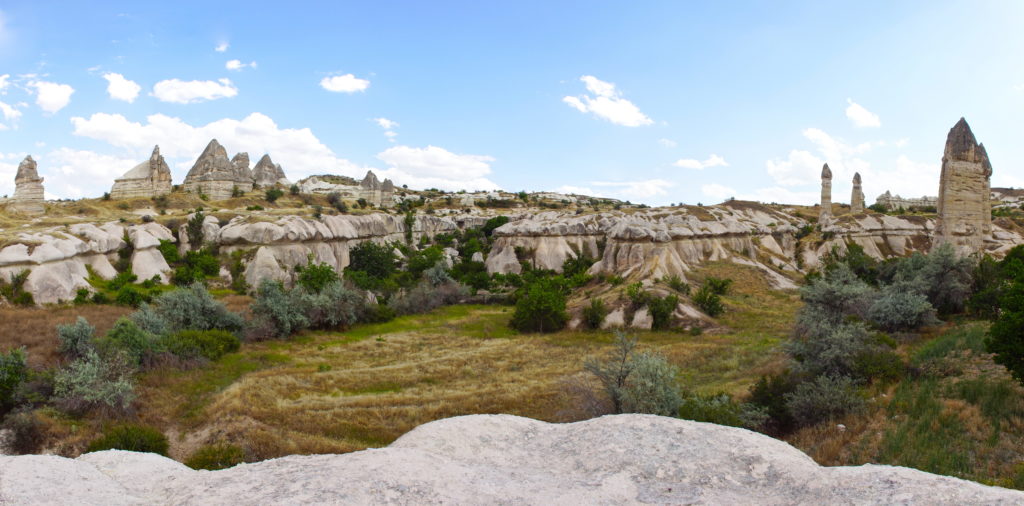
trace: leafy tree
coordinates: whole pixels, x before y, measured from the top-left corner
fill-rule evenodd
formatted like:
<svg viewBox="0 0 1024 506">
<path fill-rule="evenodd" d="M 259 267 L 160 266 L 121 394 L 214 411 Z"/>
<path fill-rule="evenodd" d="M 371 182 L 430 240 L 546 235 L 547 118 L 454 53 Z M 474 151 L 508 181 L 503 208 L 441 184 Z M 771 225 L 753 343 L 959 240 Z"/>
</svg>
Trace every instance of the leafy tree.
<svg viewBox="0 0 1024 506">
<path fill-rule="evenodd" d="M 307 265 L 303 266 L 297 266 L 298 275 L 297 284 L 312 293 L 319 293 L 329 284 L 340 280 L 339 276 L 331 265 L 324 263 L 314 263 L 312 255 L 308 258 Z"/>
<path fill-rule="evenodd" d="M 484 235 L 489 238 L 492 234 L 495 229 L 509 222 L 510 220 L 508 216 L 500 215 L 488 220 L 481 229 Z"/>
<path fill-rule="evenodd" d="M 514 328 L 523 332 L 550 332 L 561 330 L 567 322 L 568 318 L 566 311 L 566 295 L 563 291 L 563 285 L 557 281 L 549 278 L 544 278 L 531 283 L 526 289 L 523 296 L 518 299 L 510 324 Z"/>
<path fill-rule="evenodd" d="M 608 311 L 603 301 L 597 297 L 591 300 L 591 304 L 583 309 L 583 319 L 589 328 L 594 329 L 599 329 L 604 320 L 607 315 Z"/>
<path fill-rule="evenodd" d="M 205 216 L 202 210 L 197 210 L 189 220 L 186 225 L 186 232 L 189 242 L 190 249 L 198 249 L 203 246 L 205 238 L 205 234 L 203 226 L 205 220 Z"/>
<path fill-rule="evenodd" d="M 13 408 L 17 401 L 19 388 L 26 379 L 28 374 L 27 359 L 27 354 L 24 349 L 14 349 L 5 354 L 0 352 L 0 412 L 5 412 Z"/>
<path fill-rule="evenodd" d="M 397 269 L 396 260 L 393 252 L 393 248 L 370 241 L 366 241 L 357 245 L 350 250 L 350 263 L 346 270 L 365 272 L 370 277 L 382 280 L 392 275 Z"/>
</svg>

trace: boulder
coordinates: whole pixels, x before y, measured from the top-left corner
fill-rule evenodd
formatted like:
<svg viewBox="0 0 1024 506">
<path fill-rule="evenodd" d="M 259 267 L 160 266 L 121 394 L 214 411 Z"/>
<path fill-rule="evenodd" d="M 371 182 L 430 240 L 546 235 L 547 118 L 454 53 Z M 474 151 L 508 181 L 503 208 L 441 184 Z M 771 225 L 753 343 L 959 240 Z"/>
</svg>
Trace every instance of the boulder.
<svg viewBox="0 0 1024 506">
<path fill-rule="evenodd" d="M 782 441 L 742 429 L 651 415 L 613 415 L 576 423 L 553 424 L 507 415 L 471 415 L 435 421 L 418 427 L 387 447 L 337 455 L 289 456 L 216 471 L 196 471 L 162 456 L 116 450 L 87 453 L 74 460 L 52 455 L 0 456 L 0 502 L 14 504 L 57 504 L 72 498 L 77 505 L 159 504 L 645 504 L 1021 504 L 1024 493 L 905 468 L 888 466 L 821 467 L 806 455 Z"/>
</svg>

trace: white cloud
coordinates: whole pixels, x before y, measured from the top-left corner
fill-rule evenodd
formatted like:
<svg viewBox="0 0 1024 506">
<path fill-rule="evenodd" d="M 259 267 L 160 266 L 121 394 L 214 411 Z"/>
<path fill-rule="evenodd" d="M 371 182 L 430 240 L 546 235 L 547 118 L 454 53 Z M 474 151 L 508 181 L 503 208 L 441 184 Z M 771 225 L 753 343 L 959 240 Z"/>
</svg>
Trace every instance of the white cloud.
<svg viewBox="0 0 1024 506">
<path fill-rule="evenodd" d="M 664 147 L 669 148 L 674 148 L 678 146 L 677 142 L 669 139 L 663 138 L 658 140 L 658 143 Z"/>
<path fill-rule="evenodd" d="M 750 192 L 739 192 L 730 187 L 714 183 L 700 186 L 702 193 L 711 198 L 714 203 L 725 201 L 731 198 L 768 203 L 777 203 L 811 205 L 820 198 L 820 193 L 810 192 L 800 192 L 778 187 L 773 187 L 756 189 Z"/>
<path fill-rule="evenodd" d="M 716 154 L 711 154 L 706 160 L 702 161 L 694 159 L 681 159 L 672 164 L 678 167 L 699 170 L 706 168 L 718 167 L 720 166 L 725 167 L 729 165 L 724 158 Z"/>
<path fill-rule="evenodd" d="M 786 160 L 779 159 L 766 161 L 766 168 L 768 173 L 778 184 L 786 186 L 801 186 L 815 183 L 819 181 L 821 171 L 824 161 L 806 150 L 791 150 Z"/>
<path fill-rule="evenodd" d="M 201 81 L 197 80 L 189 81 L 184 81 L 177 79 L 163 80 L 154 85 L 152 96 L 163 102 L 186 104 L 232 97 L 238 95 L 238 90 L 229 79 L 223 78 L 216 81 Z"/>
<path fill-rule="evenodd" d="M 735 189 L 716 183 L 701 185 L 701 192 L 705 195 L 717 200 L 722 201 L 735 196 L 737 193 Z"/>
<path fill-rule="evenodd" d="M 136 99 L 142 88 L 136 82 L 126 79 L 122 74 L 116 73 L 105 73 L 102 77 L 108 81 L 107 92 L 111 98 L 131 103 Z"/>
<path fill-rule="evenodd" d="M 881 123 L 878 115 L 867 110 L 867 109 L 847 98 L 848 106 L 845 111 L 847 118 L 851 120 L 856 127 L 880 127 Z"/>
<path fill-rule="evenodd" d="M 36 100 L 36 104 L 45 111 L 52 114 L 57 112 L 66 106 L 70 102 L 70 98 L 75 90 L 69 85 L 43 81 L 29 81 L 28 86 L 35 89 L 37 95 Z"/>
<path fill-rule="evenodd" d="M 378 158 L 390 167 L 380 172 L 382 177 L 390 177 L 397 185 L 406 184 L 415 188 L 426 188 L 433 187 L 445 190 L 454 191 L 463 189 L 472 191 L 500 189 L 500 186 L 486 178 L 492 172 L 490 164 L 495 158 L 484 155 L 456 154 L 439 147 L 431 146 L 424 148 L 415 148 L 407 146 L 394 146 L 378 154 Z"/>
<path fill-rule="evenodd" d="M 357 78 L 352 74 L 339 75 L 326 77 L 320 81 L 320 86 L 329 91 L 336 92 L 351 93 L 364 91 L 371 85 L 369 80 Z"/>
<path fill-rule="evenodd" d="M 200 126 L 189 125 L 181 119 L 160 114 L 148 116 L 145 124 L 130 121 L 120 114 L 95 113 L 88 118 L 72 117 L 75 135 L 104 141 L 114 146 L 130 150 L 139 161 L 148 157 L 154 145 L 159 144 L 164 155 L 176 170 L 175 181 L 180 181 L 210 140 L 216 138 L 231 154 L 244 151 L 255 157 L 268 152 L 276 162 L 280 163 L 290 179 L 297 180 L 310 175 L 327 173 L 362 177 L 367 169 L 338 157 L 307 128 L 296 129 L 279 127 L 270 117 L 260 113 L 253 113 L 240 120 L 225 118 Z"/>
<path fill-rule="evenodd" d="M 221 53 L 226 52 L 229 47 L 229 43 L 225 42 L 221 42 L 213 49 L 217 52 Z"/>
<path fill-rule="evenodd" d="M 6 89 L 10 84 L 9 80 L 10 74 L 4 74 L 0 76 L 0 94 L 6 94 Z"/>
<path fill-rule="evenodd" d="M 58 198 L 70 198 L 95 197 L 110 190 L 114 180 L 138 164 L 141 160 L 108 155 L 85 150 L 78 150 L 62 147 L 40 157 L 39 164 L 45 178 L 47 190 Z"/>
<path fill-rule="evenodd" d="M 664 195 L 668 195 L 668 189 L 676 185 L 672 182 L 661 179 L 650 179 L 649 180 L 618 182 L 611 182 L 595 181 L 588 183 L 593 186 L 607 188 L 610 195 L 619 198 L 630 200 L 642 200 Z"/>
<path fill-rule="evenodd" d="M 553 190 L 558 193 L 584 195 L 594 197 L 606 197 L 603 194 L 588 187 L 584 187 L 569 185 L 563 185 Z"/>
<path fill-rule="evenodd" d="M 0 101 L 0 112 L 2 112 L 4 119 L 8 121 L 15 122 L 22 116 L 22 112 L 17 109 L 16 107 Z"/>
<path fill-rule="evenodd" d="M 381 127 L 387 130 L 391 130 L 400 125 L 398 123 L 389 119 L 383 117 L 382 117 L 372 119 Z"/>
<path fill-rule="evenodd" d="M 257 65 L 255 61 L 248 63 L 244 63 L 237 59 L 233 59 L 226 62 L 225 67 L 228 70 L 240 71 L 247 67 L 255 69 Z"/>
<path fill-rule="evenodd" d="M 621 97 L 614 84 L 602 81 L 593 76 L 586 75 L 579 79 L 584 82 L 587 90 L 594 95 L 565 96 L 563 102 L 583 113 L 589 112 L 614 124 L 631 127 L 649 125 L 654 122 L 639 110 L 632 102 Z"/>
</svg>

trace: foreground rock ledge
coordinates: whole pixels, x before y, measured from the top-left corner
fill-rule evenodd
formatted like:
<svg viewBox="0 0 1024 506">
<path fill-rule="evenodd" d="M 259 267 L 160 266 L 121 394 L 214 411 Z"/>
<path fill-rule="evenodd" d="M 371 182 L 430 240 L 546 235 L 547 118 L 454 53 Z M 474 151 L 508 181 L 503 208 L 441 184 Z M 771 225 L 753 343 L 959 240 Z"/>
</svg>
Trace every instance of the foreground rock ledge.
<svg viewBox="0 0 1024 506">
<path fill-rule="evenodd" d="M 172 460 L 151 454 L 116 451 L 93 452 L 74 459 L 51 456 L 0 457 L 0 504 L 297 504 L 320 503 L 359 504 L 696 504 L 862 504 L 866 503 L 975 504 L 1022 504 L 1024 493 L 898 467 L 869 465 L 854 467 L 820 467 L 801 452 L 783 442 L 745 430 L 648 415 L 609 416 L 572 424 L 551 424 L 508 415 L 474 415 L 436 421 L 417 428 L 387 447 L 340 455 L 291 456 L 214 472 L 194 471 Z"/>
</svg>

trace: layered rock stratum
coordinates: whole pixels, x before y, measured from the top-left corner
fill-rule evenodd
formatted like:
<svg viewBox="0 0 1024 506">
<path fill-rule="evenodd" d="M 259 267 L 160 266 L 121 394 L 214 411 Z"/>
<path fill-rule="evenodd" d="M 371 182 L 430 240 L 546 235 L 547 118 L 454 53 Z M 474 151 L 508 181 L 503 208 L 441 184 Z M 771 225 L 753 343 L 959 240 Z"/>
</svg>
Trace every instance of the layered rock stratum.
<svg viewBox="0 0 1024 506">
<path fill-rule="evenodd" d="M 43 185 L 44 179 L 38 175 L 36 161 L 29 155 L 19 164 L 15 179 L 15 191 L 8 207 L 10 210 L 30 215 L 38 215 L 44 213 L 45 194 Z"/>
<path fill-rule="evenodd" d="M 387 447 L 339 455 L 291 456 L 215 471 L 196 471 L 158 455 L 113 450 L 86 454 L 74 460 L 55 456 L 0 457 L 0 502 L 7 504 L 55 504 L 71 502 L 86 505 L 166 504 L 790 504 L 1021 504 L 1024 493 L 899 467 L 871 465 L 851 467 L 821 467 L 805 454 L 781 441 L 747 430 L 650 415 L 617 415 L 569 424 L 551 424 L 509 415 L 473 415 L 435 421 L 416 428 Z"/>
<path fill-rule="evenodd" d="M 120 178 L 116 179 L 109 196 L 115 199 L 141 197 L 151 197 L 169 194 L 172 189 L 172 177 L 170 169 L 159 150 L 159 146 L 155 146 L 150 158 L 127 172 Z"/>
<path fill-rule="evenodd" d="M 235 188 L 249 192 L 252 188 L 252 176 L 248 166 L 248 155 L 240 152 L 233 161 L 229 159 L 225 148 L 213 138 L 191 168 L 183 183 L 185 190 L 194 193 L 207 195 L 210 199 L 219 200 L 231 197 Z"/>
</svg>

